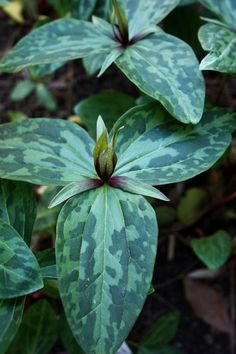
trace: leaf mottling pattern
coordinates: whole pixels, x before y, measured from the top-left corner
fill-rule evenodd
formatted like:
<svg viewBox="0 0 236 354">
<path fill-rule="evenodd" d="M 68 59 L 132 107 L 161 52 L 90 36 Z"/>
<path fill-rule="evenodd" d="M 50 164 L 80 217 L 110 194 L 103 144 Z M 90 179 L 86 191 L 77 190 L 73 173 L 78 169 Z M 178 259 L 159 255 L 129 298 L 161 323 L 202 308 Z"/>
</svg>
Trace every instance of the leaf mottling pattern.
<svg viewBox="0 0 236 354">
<path fill-rule="evenodd" d="M 158 32 L 147 37 L 126 49 L 123 54 L 116 60 L 116 64 L 133 83 L 143 92 L 161 102 L 166 109 L 177 119 L 184 123 L 198 123 L 202 116 L 205 97 L 205 86 L 203 76 L 199 69 L 199 64 L 196 57 L 191 48 L 183 41 L 160 30 Z"/>
<path fill-rule="evenodd" d="M 236 33 L 223 25 L 211 23 L 208 23 L 201 27 L 199 31 L 198 37 L 204 50 L 210 52 L 202 61 L 200 65 L 200 70 L 213 70 L 226 73 L 236 73 Z M 236 16 L 235 21 L 236 23 Z"/>
<path fill-rule="evenodd" d="M 17 44 L 0 62 L 0 72 L 16 72 L 28 66 L 41 64 L 56 63 L 59 61 L 66 61 L 85 57 L 89 55 L 95 55 L 104 53 L 108 53 L 117 46 L 117 43 L 111 38 L 103 34 L 98 27 L 91 23 L 86 21 L 82 21 L 74 19 L 59 19 L 34 30 L 17 43 Z"/>
<path fill-rule="evenodd" d="M 128 20 L 129 34 L 130 39 L 141 33 L 147 29 L 148 27 L 153 26 L 161 22 L 178 4 L 181 0 L 134 0 L 124 0 L 124 6 L 126 14 Z"/>
<path fill-rule="evenodd" d="M 89 353 L 115 353 L 124 340 L 135 321 L 144 303 L 150 285 L 155 258 L 157 239 L 157 228 L 154 211 L 143 197 L 123 192 L 104 185 L 104 186 L 94 191 L 84 193 L 69 200 L 62 209 L 58 222 L 56 248 L 60 291 L 66 314 L 71 327 L 76 338 L 85 351 Z"/>
<path fill-rule="evenodd" d="M 137 179 L 153 185 L 158 185 L 179 182 L 190 178 L 210 168 L 222 155 L 231 142 L 231 135 L 235 128 L 235 115 L 222 109 L 215 109 L 206 111 L 201 121 L 198 125 L 184 125 L 172 120 L 160 118 L 160 122 L 155 128 L 148 130 L 134 139 L 131 133 L 131 143 L 126 145 L 126 149 L 120 148 L 119 145 L 122 141 L 122 135 L 125 134 L 128 141 L 129 137 L 129 127 L 125 128 L 120 134 L 121 136 L 118 141 L 118 147 L 117 151 L 118 161 L 114 175 L 117 176 L 124 176 Z M 149 110 L 156 103 L 140 107 L 139 119 L 143 119 Z M 127 116 L 132 116 L 132 111 L 128 111 Z"/>
<path fill-rule="evenodd" d="M 0 299 L 7 299 L 28 294 L 43 288 L 43 282 L 40 273 L 40 269 L 36 259 L 31 251 L 17 232 L 9 225 L 0 220 L 0 232 L 1 236 L 0 245 L 0 254 L 1 258 L 0 263 Z"/>
<path fill-rule="evenodd" d="M 97 177 L 94 168 L 92 154 L 94 143 L 85 130 L 72 123 L 58 119 L 44 119 L 39 118 L 32 120 L 26 120 L 22 122 L 5 124 L 0 126 L 0 157 L 1 161 L 0 170 L 0 177 L 9 179 L 26 181 L 37 184 L 54 185 L 64 185 L 70 182 L 83 180 L 87 178 Z"/>
</svg>

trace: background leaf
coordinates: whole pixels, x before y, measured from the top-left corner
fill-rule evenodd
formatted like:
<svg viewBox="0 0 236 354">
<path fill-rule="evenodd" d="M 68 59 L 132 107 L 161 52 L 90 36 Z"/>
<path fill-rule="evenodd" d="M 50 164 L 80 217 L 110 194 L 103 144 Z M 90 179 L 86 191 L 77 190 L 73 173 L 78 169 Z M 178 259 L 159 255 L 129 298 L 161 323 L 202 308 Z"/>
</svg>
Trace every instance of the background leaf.
<svg viewBox="0 0 236 354">
<path fill-rule="evenodd" d="M 34 83 L 28 80 L 24 80 L 19 82 L 18 82 L 11 93 L 10 98 L 14 101 L 19 101 L 24 99 L 32 92 L 35 87 Z"/>
<path fill-rule="evenodd" d="M 73 10 L 73 16 L 79 19 L 86 20 L 87 20 L 90 18 L 94 11 L 96 4 L 97 0 L 76 0 L 74 1 Z"/>
<path fill-rule="evenodd" d="M 232 325 L 228 314 L 225 306 L 225 302 L 223 296 L 213 288 L 199 281 L 194 281 L 187 277 L 186 277 L 184 281 L 184 285 L 185 293 L 186 298 L 189 303 L 198 317 L 202 319 L 217 330 L 230 334 L 232 333 Z"/>
<path fill-rule="evenodd" d="M 33 305 L 28 309 L 24 315 L 22 323 L 16 337 L 9 350 L 9 354 L 48 354 L 55 343 L 57 339 L 58 333 L 58 320 L 56 314 L 52 308 L 46 300 L 40 300 Z"/>
<path fill-rule="evenodd" d="M 40 268 L 33 254 L 21 237 L 11 226 L 0 220 L 0 235 L 1 233 L 0 248 L 1 257 L 0 264 L 0 298 L 3 299 L 11 298 L 28 294 L 37 291 L 43 287 L 43 283 L 40 274 Z"/>
<path fill-rule="evenodd" d="M 0 153 L 1 162 L 0 171 L 0 176 L 4 178 L 28 181 L 32 183 L 44 185 L 64 185 L 69 182 L 83 180 L 89 177 L 96 177 L 94 169 L 92 154 L 94 143 L 85 131 L 78 126 L 72 123 L 58 119 L 31 119 L 20 122 L 5 124 L 0 126 L 0 140 L 1 138 Z M 27 144 L 27 149 L 24 145 Z"/>
<path fill-rule="evenodd" d="M 124 176 L 137 179 L 153 185 L 158 185 L 179 182 L 190 178 L 210 168 L 222 155 L 231 142 L 231 134 L 235 127 L 235 115 L 227 112 L 221 109 L 214 109 L 206 111 L 200 123 L 196 126 L 190 125 L 183 125 L 166 116 L 167 118 L 155 116 L 159 122 L 156 127 L 143 133 L 138 133 L 133 137 L 129 128 L 129 118 L 132 122 L 133 111 L 131 110 L 121 118 L 122 122 L 126 116 L 127 124 L 118 136 L 117 147 L 116 151 L 118 160 L 114 174 L 114 176 Z M 155 103 L 141 106 L 135 110 L 136 115 L 136 119 L 144 119 L 146 115 L 149 116 L 149 108 L 154 112 L 155 108 Z M 126 144 L 122 145 L 125 136 L 126 138 Z"/>
<path fill-rule="evenodd" d="M 99 115 L 101 115 L 109 132 L 111 130 L 115 121 L 124 113 L 134 106 L 135 106 L 135 102 L 134 98 L 126 94 L 120 92 L 112 91 L 105 92 L 99 93 L 81 101 L 75 106 L 74 110 L 75 114 L 79 116 L 82 122 L 87 128 L 92 137 L 95 138 L 96 134 L 96 121 Z"/>
<path fill-rule="evenodd" d="M 0 354 L 4 354 L 12 341 L 19 327 L 21 320 L 23 312 L 25 300 L 25 297 L 21 297 L 16 299 L 6 300 L 0 300 Z"/>
<path fill-rule="evenodd" d="M 179 202 L 177 211 L 179 220 L 185 225 L 187 225 L 197 219 L 197 218 L 201 213 L 203 209 L 208 203 L 207 192 L 202 188 L 196 187 L 194 187 L 187 190 L 185 195 L 181 198 Z"/>
<path fill-rule="evenodd" d="M 158 28 L 158 32 L 152 34 L 126 49 L 123 54 L 116 60 L 116 64 L 124 73 L 141 91 L 159 101 L 163 104 L 163 105 L 175 118 L 184 123 L 198 123 L 202 117 L 205 95 L 205 89 L 203 77 L 199 69 L 199 64 L 193 51 L 186 43 L 175 37 L 165 33 Z"/>
<path fill-rule="evenodd" d="M 75 337 L 86 352 L 95 353 L 114 353 L 120 346 L 128 334 L 142 308 L 150 286 L 156 251 L 157 231 L 155 215 L 151 207 L 143 197 L 105 186 L 98 189 L 84 193 L 69 200 L 61 210 L 58 221 L 56 251 L 59 280 L 59 287 L 66 315 Z M 78 212 L 81 217 L 78 224 Z"/>
<path fill-rule="evenodd" d="M 231 253 L 232 247 L 232 240 L 229 234 L 223 230 L 221 230 L 210 236 L 197 239 L 191 239 L 191 246 L 193 250 L 200 260 L 205 263 L 208 268 L 214 270 L 219 268 L 225 264 Z"/>
<path fill-rule="evenodd" d="M 172 312 L 174 313 L 167 314 L 160 317 L 152 327 L 149 333 L 145 336 L 140 345 L 138 350 L 138 354 L 144 354 L 150 350 L 153 354 L 155 349 L 158 354 L 160 348 L 164 347 L 172 341 L 176 334 L 180 321 L 180 314 Z"/>
<path fill-rule="evenodd" d="M 28 245 L 30 244 L 32 232 L 36 215 L 36 207 L 35 194 L 32 186 L 26 183 L 20 182 L 15 182 L 7 180 L 0 179 L 0 219 L 1 219 L 10 225 L 18 232 Z"/>
<path fill-rule="evenodd" d="M 236 62 L 235 58 L 236 54 L 236 33 L 227 28 L 224 27 L 217 24 L 209 23 L 200 28 L 198 36 L 202 46 L 204 50 L 211 52 L 201 61 L 200 68 L 202 70 L 215 70 L 220 72 L 231 73 L 236 73 Z M 236 22 L 236 16 L 235 19 Z"/>
<path fill-rule="evenodd" d="M 236 29 L 236 4 L 234 0 L 226 0 L 222 1 L 216 0 L 200 0 L 200 2 L 218 16 L 223 22 Z"/>
<path fill-rule="evenodd" d="M 40 234 L 46 231 L 54 232 L 56 228 L 56 223 L 59 212 L 61 208 L 61 206 L 56 207 L 52 209 L 48 208 L 50 202 L 54 196 L 58 193 L 61 188 L 53 186 L 48 186 L 44 191 L 40 197 L 40 198 L 37 210 L 37 216 L 36 221 L 34 227 L 34 233 L 38 233 Z"/>
</svg>

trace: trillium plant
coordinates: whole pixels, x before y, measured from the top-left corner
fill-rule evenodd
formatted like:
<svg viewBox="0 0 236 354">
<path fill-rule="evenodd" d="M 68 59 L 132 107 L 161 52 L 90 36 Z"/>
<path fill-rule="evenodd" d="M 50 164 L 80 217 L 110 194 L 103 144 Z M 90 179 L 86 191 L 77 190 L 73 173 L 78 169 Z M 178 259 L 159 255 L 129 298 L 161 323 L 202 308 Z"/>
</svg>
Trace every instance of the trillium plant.
<svg viewBox="0 0 236 354">
<path fill-rule="evenodd" d="M 6 56 L 0 63 L 0 72 L 15 72 L 29 66 L 48 63 L 55 63 L 59 59 L 64 62 L 72 59 L 85 58 L 92 60 L 98 56 L 101 62 L 100 75 L 114 62 L 121 70 L 141 91 L 162 103 L 167 110 L 177 119 L 185 123 L 196 123 L 200 121 L 203 112 L 205 96 L 205 85 L 198 61 L 193 51 L 189 45 L 181 40 L 164 32 L 158 24 L 179 4 L 180 0 L 119 0 L 112 0 L 113 10 L 110 23 L 101 18 L 93 17 L 93 22 L 67 18 L 54 21 L 33 31 L 21 40 Z"/>
<path fill-rule="evenodd" d="M 199 39 L 202 45 L 203 49 L 210 52 L 202 61 L 200 67 L 203 70 L 213 70 L 225 73 L 232 74 L 236 74 L 236 2 L 233 0 L 220 1 L 214 0 L 201 0 L 202 3 L 217 16 L 217 19 L 205 18 L 208 23 L 201 27 L 199 31 Z"/>
<path fill-rule="evenodd" d="M 9 302 L 17 322 L 24 302 L 23 296 L 43 287 L 42 277 L 50 277 L 45 270 L 40 269 L 35 257 L 27 246 L 32 232 L 32 192 L 26 182 L 42 185 L 53 185 L 62 186 L 61 190 L 51 201 L 50 208 L 64 202 L 57 221 L 56 244 L 56 261 L 58 284 L 60 293 L 67 319 L 76 339 L 86 353 L 115 353 L 127 336 L 142 308 L 150 288 L 156 254 L 158 233 L 156 215 L 150 204 L 144 197 L 152 197 L 165 201 L 169 199 L 153 186 L 166 184 L 186 180 L 208 169 L 220 158 L 231 142 L 231 133 L 234 128 L 235 117 L 221 109 L 211 109 L 206 111 L 199 125 L 184 125 L 171 118 L 156 102 L 134 107 L 118 120 L 109 134 L 101 117 L 97 120 L 97 137 L 96 142 L 79 125 L 63 120 L 42 118 L 0 125 L 0 177 L 3 178 L 0 203 L 1 221 L 0 225 L 4 238 L 1 244 L 1 255 L 4 254 L 4 267 L 0 269 L 1 282 L 0 297 Z M 12 182 L 5 179 L 19 181 L 24 182 Z"/>
</svg>

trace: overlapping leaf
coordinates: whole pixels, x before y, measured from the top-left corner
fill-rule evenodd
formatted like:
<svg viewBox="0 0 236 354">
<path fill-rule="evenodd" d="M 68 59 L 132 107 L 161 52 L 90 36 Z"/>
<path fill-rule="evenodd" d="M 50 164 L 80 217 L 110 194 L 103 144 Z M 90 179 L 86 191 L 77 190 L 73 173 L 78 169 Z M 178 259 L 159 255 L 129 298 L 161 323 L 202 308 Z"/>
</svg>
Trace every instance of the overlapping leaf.
<svg viewBox="0 0 236 354">
<path fill-rule="evenodd" d="M 0 156 L 1 160 L 0 173 L 0 177 L 17 180 L 22 180 L 37 184 L 56 185 L 63 185 L 69 182 L 82 180 L 96 176 L 93 165 L 92 154 L 94 143 L 84 130 L 72 123 L 58 119 L 35 119 L 33 120 L 28 120 L 18 123 L 7 124 L 0 126 Z"/>
<path fill-rule="evenodd" d="M 25 241 L 28 245 L 30 243 L 36 212 L 35 198 L 33 190 L 31 186 L 25 183 L 5 180 L 0 180 L 0 219 L 13 226 Z M 21 319 L 24 306 L 25 298 L 21 297 L 10 300 L 1 300 L 0 305 L 0 353 L 3 354 L 6 350 L 16 333 L 20 324 Z"/>
<path fill-rule="evenodd" d="M 58 222 L 56 251 L 59 277 L 59 288 L 67 317 L 74 334 L 78 341 L 86 352 L 93 353 L 115 353 L 127 335 L 142 307 L 150 286 L 156 251 L 157 230 L 154 212 L 150 206 L 143 197 L 123 192 L 105 185 L 94 191 L 84 193 L 69 200 L 62 209 Z"/>
<path fill-rule="evenodd" d="M 204 50 L 210 52 L 202 61 L 200 65 L 200 70 L 215 70 L 221 72 L 232 73 L 236 73 L 236 33 L 222 24 L 222 25 L 212 23 L 208 23 L 201 27 L 199 31 L 199 39 Z M 236 15 L 235 17 L 235 23 L 236 21 Z"/>
<path fill-rule="evenodd" d="M 19 327 L 21 321 L 24 305 L 25 300 L 24 296 L 19 298 L 8 300 L 0 300 L 0 353 L 3 354 L 5 353 L 9 345 L 9 344 L 13 339 L 17 330 Z"/>
<path fill-rule="evenodd" d="M 154 185 L 158 185 L 172 183 L 182 181 L 190 178 L 210 168 L 222 155 L 231 142 L 231 134 L 235 127 L 235 115 L 227 112 L 221 109 L 214 109 L 206 111 L 203 118 L 197 126 L 189 125 L 184 126 L 177 122 L 171 121 L 171 118 L 160 117 L 159 121 L 154 128 L 140 134 L 133 136 L 132 131 L 129 127 L 131 123 L 133 114 L 131 109 L 126 115 L 122 117 L 122 120 L 127 119 L 128 125 L 119 133 L 117 151 L 118 161 L 114 175 L 117 176 L 124 176 L 141 180 Z M 134 118 L 137 125 L 137 119 L 143 119 L 147 115 L 150 108 L 155 110 L 155 103 L 139 107 L 141 108 L 138 116 L 138 109 L 135 110 L 136 114 Z M 126 141 L 123 146 L 124 139 Z"/>
<path fill-rule="evenodd" d="M 94 11 L 97 1 L 98 0 L 76 0 L 74 1 L 73 10 L 73 16 L 79 19 L 86 20 L 87 20 L 90 18 Z"/>
<path fill-rule="evenodd" d="M 28 245 L 30 244 L 31 237 L 35 219 L 36 215 L 36 208 L 35 197 L 34 192 L 31 186 L 25 183 L 20 182 L 16 182 L 5 180 L 0 180 L 0 219 L 11 225 L 18 232 Z"/>
<path fill-rule="evenodd" d="M 101 32 L 97 26 L 89 22 L 76 20 L 77 19 L 59 19 L 61 20 L 54 21 L 33 31 L 21 40 L 0 62 L 0 71 L 9 72 L 13 72 L 18 71 L 27 66 L 50 63 L 57 63 L 59 58 L 62 61 L 85 57 L 89 55 L 95 55 L 103 53 L 109 53 L 113 48 L 117 47 L 117 43 L 112 39 Z"/>
<path fill-rule="evenodd" d="M 200 0 L 200 2 L 218 16 L 221 20 L 221 21 L 225 23 L 231 27 L 236 29 L 236 4 L 235 0 Z"/>
<path fill-rule="evenodd" d="M 56 314 L 52 308 L 46 300 L 40 300 L 30 307 L 25 314 L 21 325 L 16 337 L 9 350 L 9 354 L 48 354 L 55 343 L 57 339 L 58 333 L 58 322 Z"/>
<path fill-rule="evenodd" d="M 178 4 L 181 0 L 141 0 L 137 1 L 131 0 L 121 0 L 123 4 L 128 21 L 129 33 L 129 38 L 131 39 L 138 35 L 142 34 L 148 28 L 157 24 L 171 12 Z"/>
<path fill-rule="evenodd" d="M 177 38 L 164 33 L 160 28 L 157 33 L 151 35 L 132 46 L 127 48 L 123 54 L 116 61 L 117 66 L 121 69 L 128 78 L 138 86 L 141 91 L 161 102 L 170 113 L 179 120 L 185 123 L 196 123 L 200 120 L 202 115 L 205 96 L 204 80 L 199 69 L 199 64 L 191 48 L 184 42 Z"/>
<path fill-rule="evenodd" d="M 9 225 L 0 220 L 0 235 L 1 233 L 0 248 L 1 257 L 0 264 L 0 299 L 7 299 L 28 294 L 43 288 L 43 283 L 39 273 L 40 269 L 38 264 L 34 256 L 19 234 Z"/>
</svg>

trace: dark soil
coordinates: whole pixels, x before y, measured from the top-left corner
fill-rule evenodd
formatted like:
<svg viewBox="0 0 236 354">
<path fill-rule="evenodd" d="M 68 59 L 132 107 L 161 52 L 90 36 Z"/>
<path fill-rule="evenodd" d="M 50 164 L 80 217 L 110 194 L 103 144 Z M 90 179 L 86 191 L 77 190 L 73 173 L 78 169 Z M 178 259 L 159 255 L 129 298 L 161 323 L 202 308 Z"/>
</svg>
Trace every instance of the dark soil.
<svg viewBox="0 0 236 354">
<path fill-rule="evenodd" d="M 177 309 L 181 314 L 181 324 L 174 342 L 183 354 L 233 354 L 229 347 L 232 340 L 229 336 L 212 328 L 196 316 L 186 301 L 183 286 L 183 279 L 186 274 L 195 269 L 204 267 L 197 260 L 185 241 L 188 236 L 196 232 L 196 229 L 206 234 L 213 232 L 218 221 L 218 213 L 223 214 L 222 208 L 217 208 L 211 214 L 188 228 L 175 234 L 178 236 L 173 259 L 169 262 L 167 255 L 169 245 L 168 236 L 173 233 L 171 224 L 169 230 L 160 228 L 160 243 L 153 282 L 156 292 L 148 297 L 144 308 L 129 338 L 133 341 L 139 341 L 154 322 L 161 315 Z M 80 100 L 93 94 L 105 90 L 116 90 L 131 94 L 137 98 L 139 91 L 113 66 L 100 78 L 87 76 L 80 62 L 76 61 L 68 64 L 57 72 L 50 82 L 53 91 L 59 102 L 60 110 L 56 113 L 57 117 L 65 118 L 73 114 L 73 108 Z M 9 99 L 9 95 L 16 82 L 26 74 L 22 73 L 11 75 L 6 74 L 0 75 L 0 122 L 7 122 L 9 111 L 20 111 L 31 117 L 52 117 L 56 115 L 41 108 L 33 96 L 19 103 L 12 103 Z M 207 89 L 209 100 L 236 112 L 236 81 L 232 79 L 228 81 L 224 93 L 219 84 L 222 79 L 218 74 L 212 73 L 207 75 Z M 28 26 L 21 27 L 14 24 L 4 15 L 0 13 L 0 57 L 21 37 L 23 32 L 27 32 Z M 213 284 L 225 297 L 226 306 L 230 309 L 229 296 L 230 289 L 229 275 L 227 270 L 223 275 L 214 280 Z M 232 181 L 233 167 L 231 163 L 224 171 L 223 179 L 227 182 L 229 190 L 228 194 L 235 190 L 235 180 Z M 208 180 L 209 176 L 205 174 L 202 178 L 190 180 L 190 185 L 197 185 Z M 236 234 L 235 224 L 229 224 L 219 226 L 222 228 L 226 227 L 231 229 L 232 234 Z M 184 190 L 186 185 L 182 184 Z M 170 188 L 175 189 L 175 185 Z"/>
</svg>

